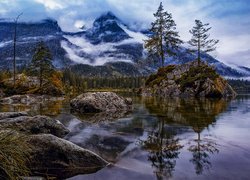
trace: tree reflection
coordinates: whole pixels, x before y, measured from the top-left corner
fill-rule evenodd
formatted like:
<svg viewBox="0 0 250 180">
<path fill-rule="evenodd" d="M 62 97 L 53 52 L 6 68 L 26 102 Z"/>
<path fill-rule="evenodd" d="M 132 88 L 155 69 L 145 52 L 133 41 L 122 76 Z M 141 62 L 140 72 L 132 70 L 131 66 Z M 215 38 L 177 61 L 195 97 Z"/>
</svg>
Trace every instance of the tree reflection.
<svg viewBox="0 0 250 180">
<path fill-rule="evenodd" d="M 180 107 L 187 108 L 188 106 L 188 109 L 186 113 L 185 118 L 188 124 L 191 126 L 195 133 L 197 133 L 197 138 L 189 142 L 190 146 L 188 149 L 192 154 L 192 159 L 190 160 L 194 165 L 195 170 L 198 175 L 202 174 L 204 170 L 209 170 L 212 166 L 211 162 L 210 161 L 210 155 L 214 154 L 215 153 L 219 153 L 216 142 L 213 139 L 209 138 L 201 138 L 201 132 L 208 127 L 216 122 L 216 116 L 220 113 L 224 111 L 227 106 L 227 102 L 223 100 L 218 100 L 198 99 L 192 101 L 193 105 L 186 101 L 182 101 Z M 181 111 L 184 109 L 180 108 L 178 109 Z M 196 114 L 194 115 L 191 114 Z"/>
<path fill-rule="evenodd" d="M 168 99 L 146 98 L 144 101 L 146 107 L 150 113 L 156 115 L 157 118 L 160 119 L 163 124 L 158 130 L 151 133 L 148 138 L 144 143 L 144 146 L 150 151 L 150 155 L 149 159 L 151 160 L 153 165 L 158 169 L 156 173 L 163 174 L 163 170 L 165 167 L 167 177 L 171 177 L 171 173 L 173 172 L 175 165 L 175 159 L 178 158 L 179 153 L 178 151 L 181 147 L 179 144 L 179 140 L 174 138 L 173 133 L 166 132 L 163 127 L 165 122 L 168 126 L 173 127 L 173 124 L 178 124 L 183 126 L 187 128 L 191 127 L 196 134 L 197 132 L 197 138 L 189 141 L 189 145 L 188 149 L 192 154 L 192 159 L 189 161 L 194 164 L 195 170 L 197 174 L 202 174 L 206 168 L 207 171 L 212 165 L 210 161 L 210 156 L 215 153 L 219 153 L 218 146 L 215 141 L 211 138 L 201 138 L 201 133 L 204 129 L 208 129 L 216 123 L 217 117 L 219 114 L 226 110 L 228 103 L 228 101 L 224 99 L 217 100 L 201 99 L 179 99 L 181 98 Z M 179 134 L 183 132 L 183 128 L 178 127 L 174 130 Z"/>
<path fill-rule="evenodd" d="M 218 145 L 211 139 L 204 138 L 202 139 L 201 140 L 200 133 L 198 133 L 198 138 L 194 140 L 195 144 L 193 144 L 189 147 L 188 151 L 192 152 L 192 158 L 190 161 L 194 164 L 196 173 L 197 174 L 199 175 L 203 173 L 204 169 L 208 170 L 212 165 L 210 161 L 209 162 L 210 156 L 210 155 L 215 153 L 219 153 L 219 151 L 216 146 Z M 191 141 L 190 144 L 192 143 Z"/>
<path fill-rule="evenodd" d="M 164 179 L 167 177 L 171 177 L 174 170 L 176 164 L 176 160 L 178 157 L 180 152 L 179 151 L 182 147 L 179 143 L 179 139 L 174 137 L 174 135 L 173 130 L 169 129 L 166 129 L 164 125 L 164 119 L 160 119 L 158 125 L 158 127 L 153 131 L 149 132 L 149 134 L 146 140 L 142 141 L 142 145 L 145 149 L 149 151 L 148 160 L 151 161 L 152 165 L 155 169 L 155 173 L 157 177 L 157 179 Z"/>
</svg>

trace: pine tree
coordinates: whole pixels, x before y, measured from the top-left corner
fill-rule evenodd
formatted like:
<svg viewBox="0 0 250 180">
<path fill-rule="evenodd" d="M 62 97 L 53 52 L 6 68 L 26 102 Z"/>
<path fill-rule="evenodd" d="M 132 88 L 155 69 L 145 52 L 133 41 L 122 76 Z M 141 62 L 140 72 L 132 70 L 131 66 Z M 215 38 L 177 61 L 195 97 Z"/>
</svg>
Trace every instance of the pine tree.
<svg viewBox="0 0 250 180">
<path fill-rule="evenodd" d="M 30 66 L 31 71 L 33 74 L 38 76 L 39 78 L 39 87 L 41 88 L 43 84 L 43 80 L 46 79 L 48 79 L 52 73 L 54 69 L 53 65 L 52 64 L 52 55 L 49 49 L 44 43 L 45 42 L 40 42 L 36 48 L 35 53 L 33 56 L 31 63 L 31 68 Z"/>
<path fill-rule="evenodd" d="M 216 48 L 216 46 L 215 46 L 219 41 L 220 40 L 210 39 L 209 40 L 210 34 L 207 32 L 212 28 L 207 26 L 209 26 L 209 23 L 204 24 L 199 20 L 195 20 L 195 26 L 189 31 L 192 35 L 192 37 L 190 41 L 188 41 L 189 44 L 197 49 L 198 57 L 198 65 L 200 65 L 201 59 L 201 52 L 210 52 L 215 50 Z"/>
<path fill-rule="evenodd" d="M 172 56 L 176 54 L 175 52 L 178 50 L 179 46 L 182 42 L 179 38 L 178 32 L 176 30 L 176 25 L 173 19 L 172 18 L 172 14 L 165 11 L 164 10 L 162 3 L 160 3 L 160 5 L 157 11 L 153 16 L 157 19 L 150 25 L 152 26 L 150 30 L 153 34 L 149 39 L 145 41 L 145 46 L 148 50 L 150 55 L 154 55 L 158 57 L 161 62 L 161 65 L 164 66 L 164 63 L 165 55 Z"/>
</svg>

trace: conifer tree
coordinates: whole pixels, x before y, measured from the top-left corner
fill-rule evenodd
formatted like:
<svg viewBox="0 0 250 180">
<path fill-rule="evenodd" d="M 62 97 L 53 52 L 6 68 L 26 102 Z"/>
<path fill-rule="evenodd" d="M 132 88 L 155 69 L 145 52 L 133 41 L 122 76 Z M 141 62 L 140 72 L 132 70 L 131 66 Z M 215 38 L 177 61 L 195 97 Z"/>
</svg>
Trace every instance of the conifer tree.
<svg viewBox="0 0 250 180">
<path fill-rule="evenodd" d="M 216 46 L 215 46 L 219 41 L 220 40 L 210 39 L 209 40 L 210 35 L 208 32 L 211 28 L 210 26 L 209 28 L 209 23 L 204 24 L 199 20 L 195 20 L 195 26 L 189 31 L 192 35 L 192 37 L 190 41 L 187 42 L 192 46 L 196 48 L 198 55 L 198 65 L 200 65 L 201 59 L 201 52 L 211 52 L 215 50 L 216 48 Z"/>
<path fill-rule="evenodd" d="M 164 66 L 164 62 L 165 58 L 166 55 L 171 56 L 175 55 L 177 53 L 175 53 L 178 49 L 179 45 L 183 42 L 179 38 L 178 32 L 176 30 L 176 25 L 173 19 L 172 18 L 172 14 L 165 11 L 164 10 L 162 3 L 160 3 L 160 5 L 157 11 L 153 16 L 157 19 L 150 25 L 152 26 L 150 30 L 153 34 L 152 35 L 149 39 L 145 41 L 145 46 L 148 50 L 150 55 L 156 55 L 159 59 L 161 61 L 161 65 Z"/>
<path fill-rule="evenodd" d="M 39 84 L 40 88 L 42 87 L 44 78 L 45 79 L 48 79 L 52 73 L 54 69 L 53 65 L 52 64 L 52 55 L 49 49 L 44 43 L 45 42 L 40 42 L 36 48 L 35 53 L 33 56 L 31 63 L 31 68 L 30 66 L 31 71 L 33 74 L 38 76 L 40 81 Z"/>
</svg>

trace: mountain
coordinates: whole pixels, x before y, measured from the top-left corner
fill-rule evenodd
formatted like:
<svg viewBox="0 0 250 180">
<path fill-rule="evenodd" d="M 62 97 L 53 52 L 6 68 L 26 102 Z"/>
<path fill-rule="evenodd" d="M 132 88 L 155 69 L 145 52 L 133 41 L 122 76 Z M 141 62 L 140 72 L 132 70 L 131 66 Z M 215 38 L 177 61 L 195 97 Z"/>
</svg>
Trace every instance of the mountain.
<svg viewBox="0 0 250 180">
<path fill-rule="evenodd" d="M 133 31 L 111 12 L 107 12 L 96 19 L 91 28 L 74 33 L 63 32 L 56 20 L 50 19 L 46 19 L 39 22 L 23 23 L 25 22 L 18 23 L 17 30 L 17 66 L 27 66 L 31 60 L 36 44 L 42 40 L 48 45 L 52 52 L 54 58 L 53 63 L 55 67 L 59 68 L 70 67 L 75 71 L 82 75 L 91 76 L 96 75 L 105 76 L 122 75 L 131 76 L 146 75 L 155 71 L 157 66 L 145 60 L 146 52 L 143 47 L 144 40 L 148 38 L 151 32 L 145 31 Z M 0 20 L 0 69 L 12 69 L 13 44 L 13 31 L 14 23 Z M 243 66 L 237 66 L 231 67 L 226 65 L 207 54 L 202 54 L 202 59 L 215 67 L 219 74 L 228 77 L 243 77 L 250 76 L 250 69 Z M 166 64 L 181 64 L 192 61 L 196 58 L 195 54 L 189 52 L 186 48 L 182 47 L 175 58 L 170 58 L 166 59 Z"/>
</svg>

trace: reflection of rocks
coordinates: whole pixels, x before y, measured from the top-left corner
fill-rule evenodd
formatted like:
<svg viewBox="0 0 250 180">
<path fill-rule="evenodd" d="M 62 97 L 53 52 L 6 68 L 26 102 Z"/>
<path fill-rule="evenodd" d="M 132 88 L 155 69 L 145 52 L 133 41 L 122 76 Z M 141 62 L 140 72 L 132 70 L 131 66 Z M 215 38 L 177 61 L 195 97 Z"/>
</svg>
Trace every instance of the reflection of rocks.
<svg viewBox="0 0 250 180">
<path fill-rule="evenodd" d="M 126 116 L 127 114 L 127 112 L 125 111 L 120 111 L 118 112 L 107 112 L 93 113 L 81 114 L 77 113 L 76 115 L 82 120 L 87 121 L 92 123 L 96 123 L 104 121 L 110 121 L 118 119 Z"/>
<path fill-rule="evenodd" d="M 84 148 L 87 148 L 96 153 L 101 155 L 102 157 L 110 162 L 117 162 L 119 156 L 130 144 L 134 142 L 137 137 L 142 136 L 143 130 L 142 124 L 138 123 L 139 119 L 126 120 L 109 122 L 90 123 L 86 121 L 81 121 L 74 119 L 68 125 L 71 131 L 65 138 Z"/>
<path fill-rule="evenodd" d="M 217 100 L 203 99 L 191 99 L 193 98 L 185 99 L 176 98 L 172 99 L 164 99 L 164 100 L 156 98 L 146 98 L 144 99 L 146 107 L 149 111 L 157 116 L 159 120 L 169 123 L 176 123 L 191 127 L 198 135 L 198 138 L 194 140 L 189 142 L 191 146 L 187 149 L 192 153 L 193 157 L 190 161 L 194 164 L 195 168 L 197 174 L 202 174 L 205 169 L 209 169 L 212 165 L 209 160 L 210 156 L 211 155 L 219 152 L 217 148 L 217 144 L 211 139 L 205 138 L 201 140 L 201 132 L 212 124 L 216 122 L 216 117 L 221 113 L 226 110 L 227 106 L 229 102 L 224 99 Z M 158 132 L 157 134 L 159 137 L 162 133 Z M 153 135 L 151 135 L 149 139 L 150 140 L 152 139 Z"/>
<path fill-rule="evenodd" d="M 223 112 L 227 107 L 229 101 L 222 99 L 213 100 L 207 99 L 197 99 L 193 98 L 185 99 L 178 98 L 168 99 L 162 99 L 150 97 L 148 98 L 144 98 L 144 100 L 146 107 L 149 111 L 150 113 L 155 114 L 160 117 L 160 116 L 164 118 L 168 122 L 176 122 L 187 125 L 198 124 L 204 128 L 215 121 L 216 116 Z"/>
<path fill-rule="evenodd" d="M 132 101 L 130 98 L 126 99 L 117 95 L 116 93 L 110 92 L 98 92 L 94 93 L 85 93 L 79 96 L 72 100 L 71 100 L 70 104 L 73 110 L 80 113 L 89 113 L 108 112 L 128 111 L 132 110 Z"/>
<path fill-rule="evenodd" d="M 16 96 L 9 97 L 3 99 L 2 104 L 0 101 L 0 111 L 5 112 L 23 112 L 23 111 L 27 112 L 31 115 L 44 115 L 55 116 L 61 113 L 62 107 L 64 103 L 64 99 L 62 96 L 61 98 L 46 96 L 24 95 L 18 95 Z M 18 96 L 17 100 L 13 101 L 12 97 L 16 98 Z"/>
<path fill-rule="evenodd" d="M 44 95 L 40 96 L 31 94 L 27 94 L 25 95 L 16 95 L 4 98 L 0 100 L 0 103 L 5 104 L 27 104 L 25 105 L 31 104 L 48 101 L 62 100 L 64 98 L 60 97 L 61 98 L 55 97 Z"/>
<path fill-rule="evenodd" d="M 36 117 L 22 116 L 26 114 L 20 113 L 9 113 L 9 118 L 0 120 L 0 129 L 11 129 L 22 132 L 30 134 L 33 134 L 46 133 L 55 135 L 59 137 L 63 137 L 70 132 L 58 121 L 45 116 L 34 116 Z M 5 113 L 0 113 L 0 117 L 7 114 Z M 18 117 L 14 117 L 18 115 L 20 116 Z"/>
<path fill-rule="evenodd" d="M 126 140 L 121 137 L 115 136 L 108 136 L 102 137 L 97 135 L 93 135 L 91 138 L 86 141 L 84 146 L 90 148 L 90 149 L 98 154 L 101 154 L 103 158 L 104 158 L 110 162 L 116 162 L 119 155 L 131 142 Z"/>
<path fill-rule="evenodd" d="M 33 172 L 39 172 L 38 175 L 43 174 L 45 175 L 49 173 L 52 177 L 55 176 L 60 179 L 65 179 L 63 178 L 71 177 L 78 174 L 84 174 L 93 173 L 105 167 L 108 163 L 97 155 L 74 144 L 70 142 L 56 137 L 52 135 L 40 134 L 42 135 L 34 135 L 28 137 L 28 143 L 31 147 L 31 159 L 30 166 Z"/>
</svg>

